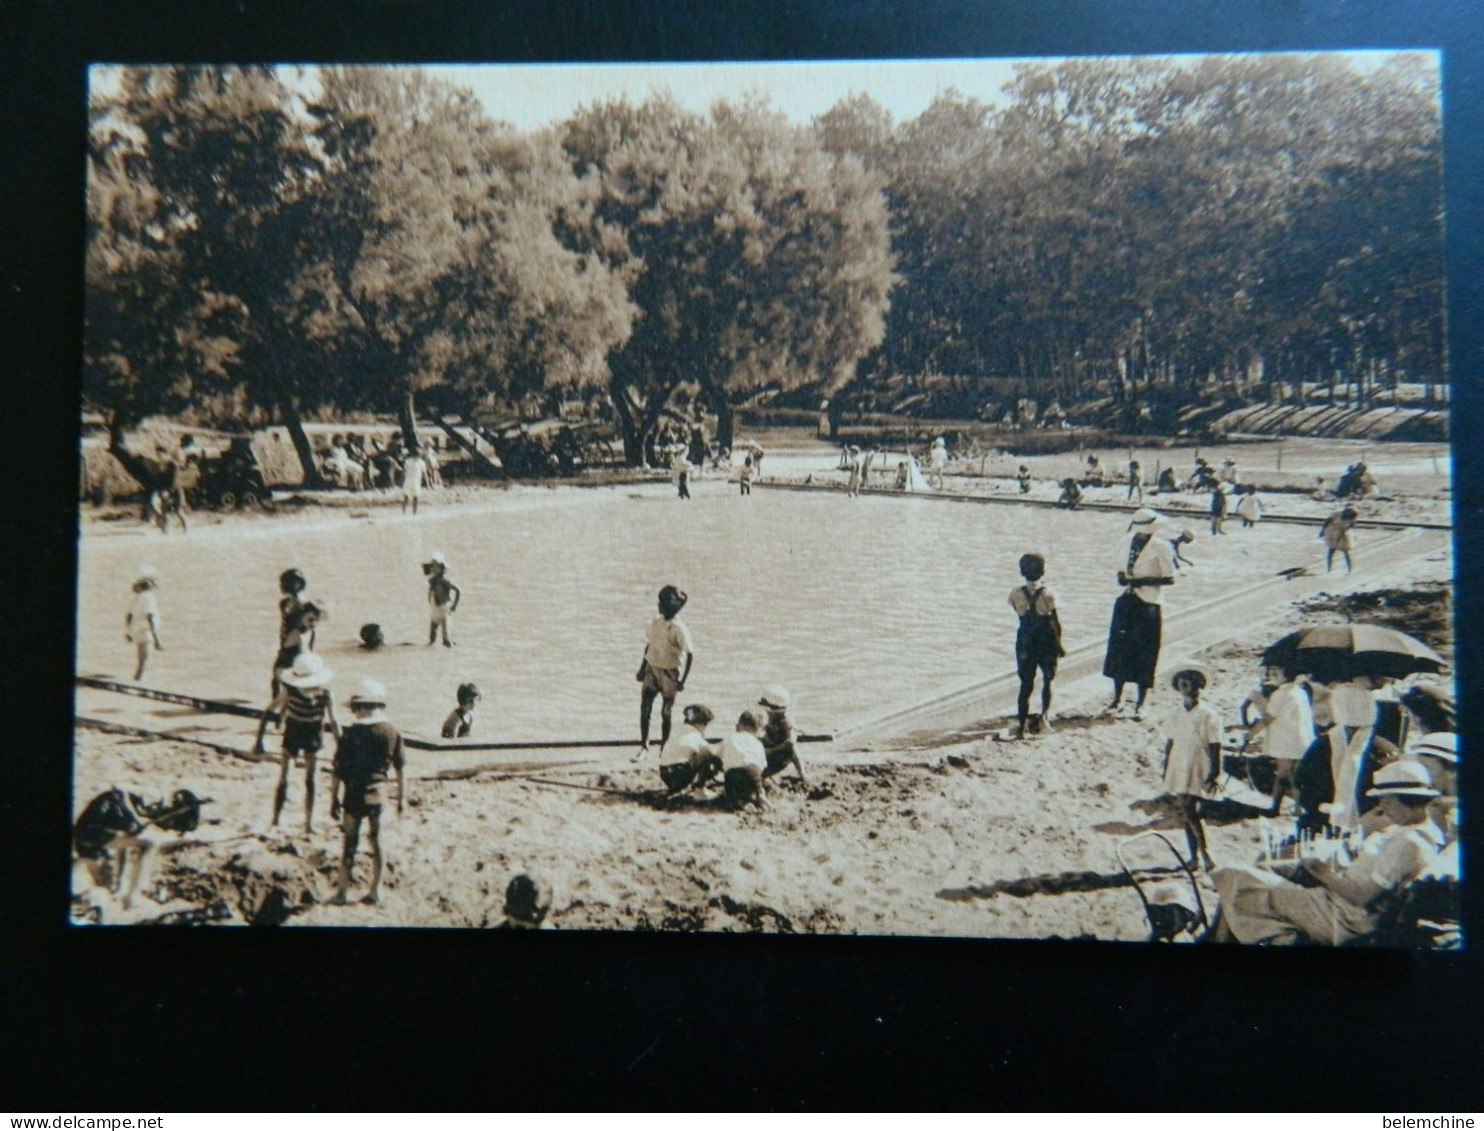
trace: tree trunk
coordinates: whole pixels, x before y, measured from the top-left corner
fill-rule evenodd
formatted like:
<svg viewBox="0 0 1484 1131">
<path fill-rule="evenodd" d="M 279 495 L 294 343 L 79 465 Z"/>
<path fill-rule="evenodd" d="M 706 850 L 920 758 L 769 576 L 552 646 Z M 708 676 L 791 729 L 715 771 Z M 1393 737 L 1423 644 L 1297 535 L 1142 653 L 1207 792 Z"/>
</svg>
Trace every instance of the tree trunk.
<svg viewBox="0 0 1484 1131">
<path fill-rule="evenodd" d="M 160 470 L 149 460 L 131 452 L 124 446 L 122 423 L 115 416 L 110 416 L 108 427 L 109 435 L 109 452 L 139 484 L 146 493 L 158 490 L 161 476 Z"/>
<path fill-rule="evenodd" d="M 409 451 L 420 448 L 420 443 L 417 436 L 416 425 L 416 416 L 413 390 L 409 387 L 398 407 L 398 417 L 400 426 L 403 432 L 404 444 Z"/>
<path fill-rule="evenodd" d="M 735 414 L 724 389 L 706 386 L 706 396 L 717 417 L 716 441 L 719 447 L 730 449 L 735 443 Z"/>
<path fill-rule="evenodd" d="M 500 469 L 473 444 L 448 423 L 441 413 L 434 416 L 434 420 L 445 433 L 457 446 L 468 454 L 491 476 L 497 476 L 501 474 Z"/>
<path fill-rule="evenodd" d="M 629 404 L 626 387 L 615 377 L 610 388 L 610 400 L 614 407 L 620 428 L 624 454 L 624 462 L 626 466 L 633 467 L 641 465 L 643 461 L 643 436 L 634 418 L 633 407 Z"/>
<path fill-rule="evenodd" d="M 302 486 L 311 489 L 323 489 L 326 483 L 321 473 L 311 445 L 303 428 L 303 423 L 293 398 L 287 394 L 279 394 L 277 400 L 280 413 L 301 467 L 303 477 Z"/>
</svg>

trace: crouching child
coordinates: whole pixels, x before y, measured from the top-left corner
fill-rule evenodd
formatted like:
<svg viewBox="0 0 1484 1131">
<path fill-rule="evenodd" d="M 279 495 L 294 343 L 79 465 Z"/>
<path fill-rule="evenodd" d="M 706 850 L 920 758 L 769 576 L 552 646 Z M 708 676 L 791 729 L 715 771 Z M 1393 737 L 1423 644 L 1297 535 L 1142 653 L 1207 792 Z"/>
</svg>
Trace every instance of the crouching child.
<svg viewBox="0 0 1484 1131">
<path fill-rule="evenodd" d="M 714 714 L 703 704 L 689 704 L 683 710 L 683 725 L 661 749 L 659 772 L 668 794 L 672 795 L 689 788 L 698 787 L 713 777 L 721 765 L 711 744 L 706 741 L 704 730 L 714 720 Z"/>
<path fill-rule="evenodd" d="M 723 804 L 728 808 L 739 809 L 750 803 L 761 809 L 767 807 L 763 792 L 762 777 L 767 765 L 767 757 L 759 735 L 763 723 L 754 712 L 748 711 L 740 715 L 734 732 L 722 740 L 717 752 L 723 772 L 724 789 Z"/>
<path fill-rule="evenodd" d="M 379 839 L 380 821 L 389 771 L 395 769 L 397 787 L 396 804 L 398 817 L 402 816 L 405 794 L 403 737 L 385 718 L 386 693 L 383 686 L 375 680 L 362 680 L 348 702 L 355 721 L 342 732 L 333 764 L 334 774 L 331 801 L 331 819 L 343 818 L 344 842 L 337 891 L 331 903 L 345 904 L 362 821 L 367 822 L 372 868 L 370 888 L 362 903 L 379 904 L 379 887 L 383 861 Z"/>
</svg>

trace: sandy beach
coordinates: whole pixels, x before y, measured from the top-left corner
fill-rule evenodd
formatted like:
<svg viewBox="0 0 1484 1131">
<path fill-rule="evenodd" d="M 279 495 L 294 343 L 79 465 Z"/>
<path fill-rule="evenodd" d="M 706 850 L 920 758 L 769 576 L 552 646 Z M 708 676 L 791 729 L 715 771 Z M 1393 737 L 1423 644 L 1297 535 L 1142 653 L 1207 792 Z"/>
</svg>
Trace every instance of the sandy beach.
<svg viewBox="0 0 1484 1131">
<path fill-rule="evenodd" d="M 1161 741 L 1154 721 L 1174 700 L 1167 688 L 1155 689 L 1149 722 L 1097 717 L 1108 688 L 1100 676 L 1060 684 L 1054 734 L 1016 742 L 998 736 L 1014 704 L 887 751 L 805 747 L 808 787 L 786 775 L 773 781 L 768 810 L 738 814 L 719 809 L 702 795 L 663 799 L 654 756 L 636 766 L 627 751 L 584 763 L 471 770 L 436 754 L 409 752 L 407 811 L 383 821 L 387 863 L 381 908 L 329 906 L 341 840 L 321 801 L 316 832 L 305 835 L 292 823 L 268 829 L 276 762 L 235 757 L 196 743 L 77 729 L 74 808 L 113 785 L 154 799 L 182 787 L 213 799 L 199 828 L 181 839 L 162 833 L 140 898 L 127 910 L 75 868 L 73 916 L 77 923 L 209 922 L 330 926 L 489 926 L 499 922 L 505 883 L 521 870 L 545 878 L 555 892 L 550 924 L 556 929 L 691 930 L 1144 940 L 1149 925 L 1113 854 L 1117 842 L 1145 828 L 1163 828 L 1183 847 L 1178 821 L 1157 803 Z M 1274 603 L 1264 618 L 1231 626 L 1219 642 L 1195 654 L 1214 674 L 1207 700 L 1228 725 L 1257 677 L 1256 655 L 1277 636 L 1316 619 L 1378 619 L 1416 632 L 1451 660 L 1451 557 L 1444 551 L 1410 559 L 1370 585 L 1341 578 L 1302 601 Z M 1217 862 L 1249 863 L 1263 840 L 1258 819 L 1207 824 Z M 475 509 L 584 493 L 571 488 L 449 491 L 436 505 Z M 210 517 L 190 538 L 256 523 L 312 524 L 327 512 L 308 506 L 291 515 Z M 950 476 L 950 486 L 1011 492 L 1014 484 Z M 1445 492 L 1412 500 L 1412 516 L 1446 510 Z M 120 537 L 128 526 L 93 521 L 83 539 Z M 287 815 L 298 815 L 302 772 L 293 777 Z M 363 850 L 356 880 L 363 887 L 369 865 Z M 321 769 L 320 796 L 328 796 L 329 778 Z"/>
</svg>

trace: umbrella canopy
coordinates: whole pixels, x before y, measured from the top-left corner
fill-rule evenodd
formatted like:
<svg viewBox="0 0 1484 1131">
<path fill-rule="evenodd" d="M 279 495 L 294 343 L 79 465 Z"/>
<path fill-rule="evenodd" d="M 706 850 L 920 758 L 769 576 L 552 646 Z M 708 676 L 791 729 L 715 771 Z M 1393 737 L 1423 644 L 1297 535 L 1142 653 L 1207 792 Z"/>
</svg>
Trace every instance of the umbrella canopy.
<svg viewBox="0 0 1484 1131">
<path fill-rule="evenodd" d="M 1300 671 L 1329 678 L 1365 675 L 1401 677 L 1422 672 L 1437 673 L 1444 665 L 1443 659 L 1423 642 L 1403 632 L 1377 625 L 1356 623 L 1320 625 L 1289 634 L 1269 647 L 1262 655 L 1262 664 L 1295 668 Z"/>
</svg>

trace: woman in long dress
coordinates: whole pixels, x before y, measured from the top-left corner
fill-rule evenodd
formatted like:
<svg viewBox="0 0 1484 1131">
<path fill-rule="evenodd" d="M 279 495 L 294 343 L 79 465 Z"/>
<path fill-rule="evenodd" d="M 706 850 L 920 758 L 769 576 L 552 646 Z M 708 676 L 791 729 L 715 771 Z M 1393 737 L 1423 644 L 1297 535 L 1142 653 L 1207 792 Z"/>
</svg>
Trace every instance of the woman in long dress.
<svg viewBox="0 0 1484 1131">
<path fill-rule="evenodd" d="M 1114 694 L 1108 713 L 1119 711 L 1126 683 L 1135 683 L 1137 690 L 1134 719 L 1142 719 L 1143 706 L 1154 680 L 1161 645 L 1163 588 L 1174 583 L 1175 569 L 1172 550 L 1167 539 L 1154 537 L 1154 528 L 1160 517 L 1152 510 L 1145 508 L 1135 513 L 1129 527 L 1130 535 L 1120 554 L 1117 582 L 1125 591 L 1115 600 L 1103 673 L 1114 682 Z"/>
</svg>

